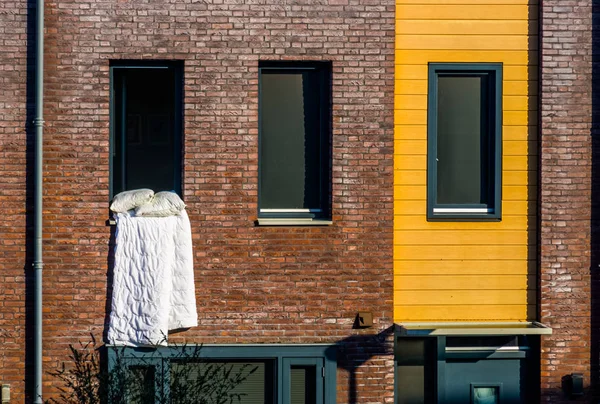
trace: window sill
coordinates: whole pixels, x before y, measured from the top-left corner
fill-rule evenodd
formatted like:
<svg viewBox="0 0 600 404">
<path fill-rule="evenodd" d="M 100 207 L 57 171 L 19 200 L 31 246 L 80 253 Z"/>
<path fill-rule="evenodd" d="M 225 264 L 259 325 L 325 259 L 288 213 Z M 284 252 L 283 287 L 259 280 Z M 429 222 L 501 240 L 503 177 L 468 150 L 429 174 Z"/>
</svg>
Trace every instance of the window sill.
<svg viewBox="0 0 600 404">
<path fill-rule="evenodd" d="M 453 214 L 441 213 L 433 213 L 429 212 L 427 217 L 427 221 L 433 222 L 438 221 L 446 221 L 469 222 L 497 222 L 501 221 L 501 215 L 493 213 L 489 214 L 467 214 L 459 213 Z"/>
<path fill-rule="evenodd" d="M 260 226 L 328 226 L 333 224 L 332 220 L 327 220 L 307 218 L 258 218 L 256 223 Z"/>
</svg>

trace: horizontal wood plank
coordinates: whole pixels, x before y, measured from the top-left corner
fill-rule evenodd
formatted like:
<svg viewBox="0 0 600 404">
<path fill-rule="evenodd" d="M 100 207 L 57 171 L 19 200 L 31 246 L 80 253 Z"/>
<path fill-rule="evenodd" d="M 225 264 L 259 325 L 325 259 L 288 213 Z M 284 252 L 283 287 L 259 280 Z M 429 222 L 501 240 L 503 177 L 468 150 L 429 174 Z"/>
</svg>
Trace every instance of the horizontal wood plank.
<svg viewBox="0 0 600 404">
<path fill-rule="evenodd" d="M 509 305 L 504 304 L 500 305 L 435 305 L 423 306 L 419 305 L 403 306 L 395 306 L 394 311 L 394 322 L 399 323 L 406 321 L 520 321 L 527 320 L 532 321 L 536 319 L 537 314 L 535 304 L 525 304 Z"/>
<path fill-rule="evenodd" d="M 463 245 L 475 246 L 484 245 L 494 246 L 507 245 L 519 246 L 536 244 L 536 234 L 525 230 L 517 231 L 461 230 L 437 230 L 433 238 L 430 231 L 406 230 L 408 231 L 397 231 L 394 236 L 394 245 L 405 246 L 417 246 L 454 245 L 460 246 Z M 404 257 L 400 256 L 397 258 L 401 259 Z"/>
<path fill-rule="evenodd" d="M 518 275 L 479 274 L 475 275 L 401 275 L 394 277 L 394 290 L 398 291 L 415 290 L 501 290 L 536 290 L 536 278 L 535 274 L 526 276 Z"/>
<path fill-rule="evenodd" d="M 404 260 L 396 260 L 395 265 L 395 276 L 416 275 L 424 276 L 427 275 L 444 275 L 448 276 L 459 275 L 520 275 L 524 276 L 536 274 L 537 268 L 535 260 L 517 259 L 510 259 L 494 261 L 487 260 L 482 258 L 467 261 L 457 260 L 424 260 L 426 259 L 408 261 Z"/>
<path fill-rule="evenodd" d="M 436 245 L 421 245 L 417 246 L 411 245 L 394 245 L 394 257 L 399 259 L 410 260 L 422 260 L 426 258 L 430 260 L 440 260 L 440 264 L 445 260 L 503 260 L 518 259 L 527 260 L 536 258 L 536 250 L 535 246 L 520 245 Z"/>
<path fill-rule="evenodd" d="M 493 5 L 480 3 L 467 5 L 461 4 L 450 4 L 438 2 L 435 4 L 397 4 L 396 11 L 396 19 L 428 20 L 433 22 L 433 20 L 499 20 L 503 21 L 518 20 L 531 20 L 535 21 L 537 18 L 537 7 L 526 4 Z"/>
<path fill-rule="evenodd" d="M 508 51 L 526 49 L 533 51 L 537 50 L 537 36 L 517 35 L 456 35 L 447 33 L 443 35 L 400 35 L 396 37 L 396 49 L 417 50 L 467 50 L 469 51 L 476 50 Z M 432 22 L 431 25 L 436 25 Z"/>
<path fill-rule="evenodd" d="M 395 205 L 394 230 L 429 230 L 433 232 L 441 229 L 466 230 L 480 229 L 497 230 L 521 230 L 529 228 L 533 230 L 535 228 L 537 217 L 534 215 L 505 215 L 500 222 L 463 222 L 445 221 L 433 222 L 427 221 L 425 214 L 421 212 L 411 215 L 399 211 Z"/>
<path fill-rule="evenodd" d="M 436 290 L 432 291 L 428 290 L 413 291 L 409 290 L 403 290 L 399 291 L 394 291 L 394 300 L 395 304 L 401 305 L 521 305 L 526 306 L 529 302 L 534 303 L 537 295 L 535 290 Z"/>
<path fill-rule="evenodd" d="M 505 50 L 483 49 L 470 48 L 464 49 L 441 49 L 437 47 L 422 49 L 396 47 L 395 54 L 395 65 L 426 65 L 430 63 L 503 63 L 505 68 L 512 67 L 522 67 L 517 72 L 523 74 L 519 80 L 528 80 L 529 71 L 526 66 L 537 66 L 538 51 L 525 48 L 516 50 Z M 516 80 L 518 79 L 511 75 L 510 80 Z M 422 76 L 419 78 L 426 78 L 426 76 Z"/>
<path fill-rule="evenodd" d="M 519 36 L 537 35 L 538 31 L 538 25 L 536 20 L 511 20 L 507 21 L 493 20 L 438 20 L 433 25 L 430 21 L 424 20 L 396 19 L 396 35 L 443 35 L 449 33 L 456 35 L 489 35 L 506 36 L 504 35 Z"/>
</svg>

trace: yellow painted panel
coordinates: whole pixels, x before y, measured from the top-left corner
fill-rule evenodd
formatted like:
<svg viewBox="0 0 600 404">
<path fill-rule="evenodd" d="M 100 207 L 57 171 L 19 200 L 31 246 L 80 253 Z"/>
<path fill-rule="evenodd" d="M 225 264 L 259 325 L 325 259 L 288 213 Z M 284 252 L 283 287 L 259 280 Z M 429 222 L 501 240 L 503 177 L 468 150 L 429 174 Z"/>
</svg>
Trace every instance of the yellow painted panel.
<svg viewBox="0 0 600 404">
<path fill-rule="evenodd" d="M 416 246 L 396 245 L 394 248 L 394 256 L 402 259 L 411 260 L 421 260 L 425 258 L 433 260 L 466 260 L 477 259 L 500 260 L 512 258 L 535 259 L 535 248 L 524 245 L 515 246 L 498 245 L 494 246 L 482 245 L 454 245 Z"/>
<path fill-rule="evenodd" d="M 504 200 L 502 203 L 502 215 L 523 215 L 527 214 L 529 208 L 533 210 L 534 206 L 531 202 L 525 201 Z"/>
<path fill-rule="evenodd" d="M 528 49 L 529 43 L 529 50 L 537 50 L 537 42 L 536 37 L 529 37 L 525 35 L 456 35 L 446 34 L 444 35 L 400 35 L 396 37 L 396 49 L 409 49 L 420 50 L 424 49 L 461 50 L 503 50 L 501 51 Z"/>
<path fill-rule="evenodd" d="M 425 200 L 427 193 L 427 187 L 424 185 L 399 185 L 394 187 L 394 198 L 400 200 L 398 199 L 407 200 Z"/>
<path fill-rule="evenodd" d="M 537 187 L 533 186 L 526 186 L 523 185 L 519 186 L 504 186 L 503 189 L 502 199 L 509 201 L 525 201 L 523 200 L 533 201 L 537 201 Z M 394 187 L 394 198 L 398 200 L 426 200 L 427 190 L 425 185 L 398 185 Z"/>
<path fill-rule="evenodd" d="M 531 124 L 529 123 L 534 123 L 537 118 L 537 111 L 510 111 L 504 110 L 503 115 L 503 125 L 517 126 L 521 126 Z"/>
<path fill-rule="evenodd" d="M 441 305 L 433 306 L 396 306 L 394 312 L 394 322 L 401 323 L 404 321 L 462 321 L 511 321 L 536 320 L 536 308 L 534 304 L 526 305 L 504 305 L 459 305 L 447 306 Z"/>
<path fill-rule="evenodd" d="M 395 153 L 399 154 L 418 155 L 427 155 L 427 140 L 398 140 L 394 142 L 394 149 Z"/>
<path fill-rule="evenodd" d="M 537 141 L 537 80 L 538 72 L 537 29 L 537 7 L 527 0 L 398 0 L 396 10 L 395 94 L 394 221 L 395 319 L 416 321 L 487 320 L 523 320 L 535 318 L 535 295 L 531 290 L 535 290 L 536 257 Z M 502 220 L 497 222 L 428 222 L 426 218 L 427 130 L 428 62 L 503 63 L 503 183 Z"/>
<path fill-rule="evenodd" d="M 441 49 L 437 47 L 422 49 L 399 49 L 397 46 L 395 61 L 396 65 L 426 65 L 431 62 L 456 62 L 473 63 L 475 62 L 498 63 L 502 62 L 505 67 L 522 67 L 518 72 L 526 72 L 521 76 L 520 80 L 527 80 L 527 69 L 522 69 L 529 64 L 537 65 L 537 51 L 527 50 L 526 48 L 511 50 L 498 50 L 470 48 L 461 50 L 451 49 Z M 511 76 L 511 80 L 516 79 Z"/>
<path fill-rule="evenodd" d="M 396 184 L 401 185 L 420 185 L 425 183 L 426 177 L 426 171 L 410 171 L 398 171 L 394 173 L 396 180 Z"/>
<path fill-rule="evenodd" d="M 478 245 L 527 245 L 535 241 L 535 234 L 530 234 L 526 231 L 507 231 L 467 230 L 453 231 L 449 230 L 445 231 L 441 230 L 436 231 L 433 238 L 430 231 L 412 231 L 398 231 L 394 239 L 394 244 L 403 246 L 414 245 L 467 245 L 471 246 Z M 400 256 L 397 258 L 401 259 L 404 257 Z"/>
<path fill-rule="evenodd" d="M 518 290 L 461 290 L 447 291 L 443 290 L 427 291 L 406 291 L 394 291 L 394 303 L 400 305 L 476 305 L 527 305 L 528 302 L 535 302 L 536 296 L 536 291 Z"/>
<path fill-rule="evenodd" d="M 526 200 L 532 201 L 532 202 L 537 200 L 537 187 L 533 186 L 504 186 L 503 191 L 502 198 L 507 201 Z"/>
<path fill-rule="evenodd" d="M 444 35 L 448 33 L 468 35 L 496 35 L 500 36 L 505 35 L 521 35 L 525 36 L 529 34 L 537 35 L 537 21 L 517 20 L 506 21 L 496 20 L 441 20 L 434 23 L 426 20 L 396 20 L 396 35 L 416 34 L 419 35 Z M 474 4 L 481 4 L 480 2 Z"/>
<path fill-rule="evenodd" d="M 410 65 L 407 64 L 403 65 L 397 65 L 395 68 L 395 79 L 408 79 L 427 80 L 427 76 L 428 68 L 426 64 Z M 396 55 L 396 60 L 398 60 L 398 55 Z"/>
<path fill-rule="evenodd" d="M 492 5 L 502 5 L 506 4 L 525 5 L 538 5 L 538 0 L 398 0 L 396 2 L 397 5 L 413 4 L 417 4 L 421 5 L 426 4 L 439 4 L 443 1 L 444 4 L 474 5 L 479 5 L 483 4 Z"/>
<path fill-rule="evenodd" d="M 525 156 L 529 155 L 533 156 L 537 155 L 537 141 L 523 141 L 519 140 L 515 141 L 509 140 L 505 140 L 503 143 L 503 154 L 506 156 L 513 156 L 511 155 L 520 156 L 518 155 Z"/>
<path fill-rule="evenodd" d="M 403 19 L 440 20 L 518 20 L 536 19 L 537 15 L 537 7 L 530 7 L 527 5 L 505 5 L 475 4 L 466 7 L 461 4 L 450 5 L 446 4 L 438 4 L 418 5 L 406 5 L 398 4 L 396 8 L 396 19 Z"/>
<path fill-rule="evenodd" d="M 538 99 L 533 97 L 537 95 L 537 82 L 524 80 L 518 81 L 507 81 L 505 80 L 503 84 L 503 90 L 504 96 L 520 96 L 527 97 L 528 93 L 533 98 L 529 101 L 536 103 Z M 428 89 L 427 85 L 428 81 L 424 79 L 422 80 L 399 79 L 395 81 L 395 94 L 400 95 L 427 95 Z"/>
<path fill-rule="evenodd" d="M 395 110 L 394 116 L 395 124 L 399 125 L 406 124 L 416 124 L 420 123 L 425 125 L 427 121 L 427 110 Z"/>
<path fill-rule="evenodd" d="M 422 140 L 427 138 L 427 130 L 426 121 L 422 124 L 418 125 L 395 125 L 395 140 L 415 140 L 420 139 Z"/>
<path fill-rule="evenodd" d="M 537 216 L 515 215 L 505 215 L 500 222 L 431 222 L 427 221 L 423 211 L 416 215 L 407 215 L 395 208 L 394 226 L 395 230 L 408 230 L 412 229 L 421 230 L 430 230 L 434 232 L 441 229 L 469 230 L 476 229 L 503 230 L 510 230 L 535 229 Z"/>
<path fill-rule="evenodd" d="M 532 141 L 537 139 L 537 131 L 538 129 L 536 125 L 514 125 L 508 126 L 508 125 L 503 127 L 503 131 L 502 135 L 504 140 L 528 140 Z"/>
<path fill-rule="evenodd" d="M 401 199 L 394 202 L 394 209 L 396 213 L 406 215 L 426 215 L 426 200 L 407 200 Z M 412 185 L 419 185 L 424 183 L 422 182 L 418 183 Z"/>
<path fill-rule="evenodd" d="M 511 171 L 503 170 L 503 185 L 537 185 L 537 171 Z"/>
<path fill-rule="evenodd" d="M 442 261 L 426 261 L 422 260 L 406 261 L 395 261 L 394 266 L 396 276 L 411 275 L 446 275 L 450 276 L 457 275 L 520 275 L 524 276 L 536 274 L 536 264 L 535 260 L 511 260 L 493 261 L 481 259 L 475 259 L 466 261 L 459 260 L 451 261 L 446 260 Z"/>
<path fill-rule="evenodd" d="M 427 87 L 427 80 L 395 80 L 395 94 L 407 94 L 422 95 L 426 95 L 428 90 Z"/>
<path fill-rule="evenodd" d="M 525 65 L 521 66 L 517 66 L 505 65 L 503 68 L 503 75 L 504 81 L 519 81 L 528 80 L 530 81 L 538 79 L 538 73 L 537 66 L 527 66 Z"/>
<path fill-rule="evenodd" d="M 529 97 L 525 95 L 521 96 L 512 96 L 504 95 L 503 100 L 503 108 L 506 110 L 526 110 L 537 111 L 537 96 L 529 96 Z"/>
<path fill-rule="evenodd" d="M 407 109 L 411 110 L 418 109 L 427 110 L 427 94 L 423 95 L 395 95 L 395 103 L 396 109 Z"/>
<path fill-rule="evenodd" d="M 400 199 L 395 201 L 394 205 L 394 209 L 397 209 L 397 213 L 408 215 L 426 215 L 426 200 L 404 200 Z M 416 171 L 396 171 L 394 174 L 402 178 L 396 185 L 420 185 L 425 184 L 426 172 Z M 528 206 L 529 206 L 527 201 L 504 200 L 502 204 L 502 215 L 517 215 L 526 214 Z"/>
<path fill-rule="evenodd" d="M 530 110 L 531 111 L 537 111 L 537 97 L 517 96 L 505 96 L 503 99 L 503 107 L 504 111 L 517 111 L 517 112 Z M 397 109 L 418 109 L 427 110 L 427 94 L 417 95 L 412 94 L 408 95 L 402 94 L 394 95 L 394 102 Z"/>
<path fill-rule="evenodd" d="M 504 95 L 529 95 L 533 96 L 538 94 L 538 88 L 537 81 L 528 81 L 524 80 L 522 81 L 505 81 L 503 84 L 503 91 Z"/>
<path fill-rule="evenodd" d="M 503 107 L 504 111 L 525 111 L 529 110 L 533 111 L 537 111 L 537 97 L 517 96 L 503 96 Z M 415 109 L 427 110 L 427 94 L 417 95 L 405 95 L 401 94 L 399 95 L 395 95 L 395 105 L 396 109 L 417 110 Z"/>
<path fill-rule="evenodd" d="M 394 290 L 463 290 L 467 289 L 486 290 L 536 290 L 536 279 L 535 275 L 524 276 L 522 275 L 492 275 L 478 274 L 476 275 L 416 275 L 394 276 Z"/>
<path fill-rule="evenodd" d="M 402 155 L 396 154 L 394 157 L 394 168 L 397 170 L 426 170 L 427 158 L 425 155 Z M 528 169 L 525 165 L 523 169 Z"/>
<path fill-rule="evenodd" d="M 503 170 L 516 171 L 526 171 L 530 168 L 534 169 L 536 162 L 534 161 L 530 161 L 527 156 L 503 156 Z"/>
</svg>

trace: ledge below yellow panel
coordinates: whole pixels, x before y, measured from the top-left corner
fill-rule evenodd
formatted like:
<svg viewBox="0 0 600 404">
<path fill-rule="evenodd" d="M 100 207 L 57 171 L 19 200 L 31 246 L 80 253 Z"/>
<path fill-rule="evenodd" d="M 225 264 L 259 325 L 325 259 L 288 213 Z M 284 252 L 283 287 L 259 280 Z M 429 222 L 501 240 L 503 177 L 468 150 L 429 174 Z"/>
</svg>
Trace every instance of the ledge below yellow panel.
<svg viewBox="0 0 600 404">
<path fill-rule="evenodd" d="M 394 322 L 399 323 L 407 321 L 515 321 L 535 320 L 537 316 L 536 306 L 532 304 L 529 305 L 459 305 L 449 306 L 439 305 L 417 306 L 413 305 L 409 306 L 400 306 L 396 305 L 394 309 Z"/>
</svg>

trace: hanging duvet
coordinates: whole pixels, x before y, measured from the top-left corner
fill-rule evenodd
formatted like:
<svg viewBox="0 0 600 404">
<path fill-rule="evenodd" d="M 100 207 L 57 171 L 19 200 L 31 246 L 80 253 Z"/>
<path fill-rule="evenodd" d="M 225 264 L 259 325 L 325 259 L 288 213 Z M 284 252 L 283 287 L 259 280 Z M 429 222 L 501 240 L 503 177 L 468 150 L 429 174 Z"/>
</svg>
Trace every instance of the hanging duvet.
<svg viewBox="0 0 600 404">
<path fill-rule="evenodd" d="M 194 284 L 191 227 L 186 211 L 182 210 L 180 214 L 166 217 L 140 217 L 128 212 L 116 214 L 117 224 L 112 299 L 112 307 L 107 338 L 110 344 L 130 346 L 146 346 L 167 345 L 168 330 L 197 326 L 197 316 Z"/>
</svg>

